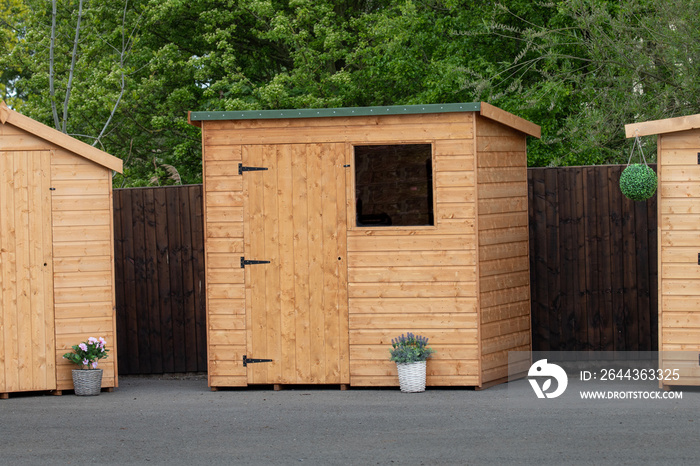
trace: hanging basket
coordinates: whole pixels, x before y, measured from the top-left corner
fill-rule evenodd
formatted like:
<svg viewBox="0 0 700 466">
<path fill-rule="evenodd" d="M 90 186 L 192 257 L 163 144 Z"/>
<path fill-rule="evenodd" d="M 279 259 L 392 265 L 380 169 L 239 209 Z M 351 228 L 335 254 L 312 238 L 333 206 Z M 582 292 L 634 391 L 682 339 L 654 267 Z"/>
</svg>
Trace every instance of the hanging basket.
<svg viewBox="0 0 700 466">
<path fill-rule="evenodd" d="M 656 172 L 645 164 L 633 164 L 626 167 L 622 173 L 620 179 L 620 188 L 622 193 L 629 199 L 635 201 L 644 201 L 652 197 L 656 191 L 658 182 Z"/>
<path fill-rule="evenodd" d="M 652 197 L 656 191 L 658 183 L 657 174 L 647 164 L 642 148 L 641 142 L 639 136 L 635 136 L 627 167 L 623 171 L 620 178 L 619 184 L 621 192 L 629 199 L 635 201 L 644 201 Z M 635 147 L 638 148 L 643 164 L 637 163 L 630 165 Z"/>
<path fill-rule="evenodd" d="M 72 374 L 75 394 L 79 396 L 95 396 L 100 394 L 103 371 L 102 369 L 91 369 L 87 370 L 73 369 Z"/>
<path fill-rule="evenodd" d="M 421 392 L 425 391 L 426 377 L 426 361 L 419 361 L 421 362 L 405 363 L 397 363 L 397 366 L 400 388 L 402 392 L 410 393 Z"/>
</svg>

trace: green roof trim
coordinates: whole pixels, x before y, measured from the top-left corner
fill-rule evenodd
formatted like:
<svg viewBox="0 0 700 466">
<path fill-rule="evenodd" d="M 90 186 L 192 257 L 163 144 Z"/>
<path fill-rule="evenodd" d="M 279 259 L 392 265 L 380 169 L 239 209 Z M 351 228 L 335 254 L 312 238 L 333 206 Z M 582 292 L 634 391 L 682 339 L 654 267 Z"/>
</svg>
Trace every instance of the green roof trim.
<svg viewBox="0 0 700 466">
<path fill-rule="evenodd" d="M 227 120 L 272 119 L 299 118 L 334 117 L 361 116 L 384 115 L 415 114 L 444 113 L 471 112 L 480 111 L 481 106 L 480 102 L 466 103 L 382 106 L 364 107 L 300 109 L 244 111 L 203 111 L 190 113 L 190 121 Z"/>
</svg>

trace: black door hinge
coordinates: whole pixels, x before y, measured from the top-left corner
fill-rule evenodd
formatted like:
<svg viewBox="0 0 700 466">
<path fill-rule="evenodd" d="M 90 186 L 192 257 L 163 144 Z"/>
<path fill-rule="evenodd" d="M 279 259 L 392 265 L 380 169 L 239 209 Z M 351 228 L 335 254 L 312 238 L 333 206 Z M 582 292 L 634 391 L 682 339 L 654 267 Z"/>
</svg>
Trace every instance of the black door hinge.
<svg viewBox="0 0 700 466">
<path fill-rule="evenodd" d="M 249 358 L 248 359 L 246 355 L 243 355 L 243 365 L 245 368 L 248 364 L 255 363 L 271 362 L 274 360 L 270 359 L 259 359 Z"/>
<path fill-rule="evenodd" d="M 243 166 L 241 162 L 238 165 L 238 172 L 240 176 L 244 173 L 242 172 L 251 171 L 265 171 L 269 169 L 266 167 L 257 167 Z"/>
<path fill-rule="evenodd" d="M 241 255 L 241 260 L 240 265 L 241 263 L 241 268 L 243 268 L 247 265 L 262 264 L 266 264 L 270 263 L 270 261 L 252 260 L 244 260 L 246 259 L 242 256 Z"/>
</svg>

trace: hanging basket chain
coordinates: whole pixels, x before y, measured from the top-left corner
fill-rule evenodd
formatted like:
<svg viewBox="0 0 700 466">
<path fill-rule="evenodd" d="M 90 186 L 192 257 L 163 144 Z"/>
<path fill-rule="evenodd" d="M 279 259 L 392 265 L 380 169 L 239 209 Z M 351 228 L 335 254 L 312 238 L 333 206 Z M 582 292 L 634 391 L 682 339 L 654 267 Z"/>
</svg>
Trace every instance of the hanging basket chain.
<svg viewBox="0 0 700 466">
<path fill-rule="evenodd" d="M 642 147 L 641 142 L 639 135 L 637 134 L 633 143 L 628 161 L 627 166 L 629 166 L 633 156 L 635 147 L 638 147 L 641 155 L 641 158 L 644 163 L 644 165 L 648 166 Z M 637 132 L 638 133 L 638 129 Z"/>
</svg>

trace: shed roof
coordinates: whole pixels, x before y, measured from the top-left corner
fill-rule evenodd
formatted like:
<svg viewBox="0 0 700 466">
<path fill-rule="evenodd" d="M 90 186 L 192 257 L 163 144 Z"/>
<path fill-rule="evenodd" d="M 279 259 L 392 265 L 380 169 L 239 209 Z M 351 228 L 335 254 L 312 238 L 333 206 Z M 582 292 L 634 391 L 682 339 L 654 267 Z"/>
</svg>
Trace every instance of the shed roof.
<svg viewBox="0 0 700 466">
<path fill-rule="evenodd" d="M 122 160 L 96 148 L 19 113 L 9 108 L 4 101 L 0 101 L 0 124 L 10 124 L 76 154 L 112 170 L 122 173 L 123 169 L 123 162 Z M 0 149 L 2 149 L 2 144 L 0 141 Z"/>
<path fill-rule="evenodd" d="M 484 102 L 464 103 L 382 106 L 364 107 L 326 108 L 239 111 L 210 111 L 190 112 L 188 121 L 195 126 L 201 126 L 201 121 L 214 120 L 284 119 L 293 118 L 313 118 L 390 115 L 470 112 L 479 112 L 481 116 L 491 119 L 531 136 L 539 138 L 542 133 L 539 126 L 517 116 Z"/>
<path fill-rule="evenodd" d="M 668 133 L 683 131 L 700 128 L 700 114 L 693 115 L 636 123 L 625 125 L 626 138 L 638 136 L 643 136 Z"/>
</svg>

